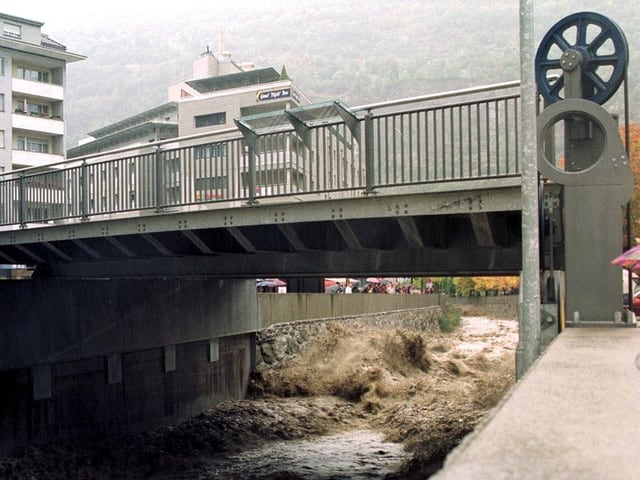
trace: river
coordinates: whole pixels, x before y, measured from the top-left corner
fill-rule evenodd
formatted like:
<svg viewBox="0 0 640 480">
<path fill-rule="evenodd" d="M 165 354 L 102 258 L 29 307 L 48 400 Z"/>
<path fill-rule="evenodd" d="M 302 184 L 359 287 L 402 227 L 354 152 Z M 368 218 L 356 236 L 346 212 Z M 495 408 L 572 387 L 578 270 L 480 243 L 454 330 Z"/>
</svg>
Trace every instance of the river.
<svg viewBox="0 0 640 480">
<path fill-rule="evenodd" d="M 354 430 L 347 432 L 318 437 L 313 439 L 284 441 L 270 444 L 231 455 L 206 467 L 205 472 L 189 478 L 193 480 L 224 480 L 258 478 L 263 479 L 274 478 L 282 478 L 285 473 L 292 479 L 321 480 L 375 480 L 388 478 L 397 471 L 403 461 L 411 456 L 400 443 L 386 442 L 381 433 L 368 430 Z"/>
</svg>

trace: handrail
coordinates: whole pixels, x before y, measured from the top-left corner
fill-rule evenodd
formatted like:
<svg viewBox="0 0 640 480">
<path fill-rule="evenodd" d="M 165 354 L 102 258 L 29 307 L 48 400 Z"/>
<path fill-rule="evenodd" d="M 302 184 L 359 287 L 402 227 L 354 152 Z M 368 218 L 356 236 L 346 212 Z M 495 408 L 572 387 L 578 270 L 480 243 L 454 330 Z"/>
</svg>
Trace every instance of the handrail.
<svg viewBox="0 0 640 480">
<path fill-rule="evenodd" d="M 370 111 L 375 109 L 386 108 L 414 103 L 437 100 L 459 96 L 471 95 L 481 93 L 519 87 L 521 82 L 518 80 L 477 87 L 473 87 L 464 89 L 460 89 L 433 94 L 429 94 L 401 99 L 380 102 L 353 107 L 352 110 L 357 111 Z"/>
</svg>

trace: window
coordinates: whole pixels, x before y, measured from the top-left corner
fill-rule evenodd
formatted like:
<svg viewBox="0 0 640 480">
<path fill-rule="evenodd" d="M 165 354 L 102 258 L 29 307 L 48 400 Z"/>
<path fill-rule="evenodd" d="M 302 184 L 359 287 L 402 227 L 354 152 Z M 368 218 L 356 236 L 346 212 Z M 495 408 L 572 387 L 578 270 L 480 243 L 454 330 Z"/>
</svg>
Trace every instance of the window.
<svg viewBox="0 0 640 480">
<path fill-rule="evenodd" d="M 49 114 L 49 107 L 46 105 L 31 103 L 27 102 L 26 107 L 26 112 L 34 115 L 38 115 L 45 116 Z"/>
<path fill-rule="evenodd" d="M 195 186 L 196 190 L 205 190 L 224 189 L 228 187 L 228 180 L 227 176 L 220 176 L 216 177 L 211 177 L 195 178 Z"/>
<path fill-rule="evenodd" d="M 48 142 L 45 140 L 31 138 L 27 137 L 20 136 L 18 137 L 17 146 L 18 150 L 28 151 L 32 152 L 43 153 L 48 153 L 49 149 L 48 146 Z"/>
<path fill-rule="evenodd" d="M 202 146 L 195 146 L 195 159 L 206 159 L 226 156 L 227 150 L 227 143 L 219 143 L 215 144 L 211 144 Z"/>
<path fill-rule="evenodd" d="M 4 130 L 0 130 L 0 149 L 4 149 L 5 147 L 5 139 Z"/>
<path fill-rule="evenodd" d="M 5 111 L 5 95 L 1 93 L 0 94 L 0 111 Z"/>
<path fill-rule="evenodd" d="M 32 69 L 25 67 L 17 67 L 17 78 L 33 81 L 48 83 L 49 79 L 49 73 L 44 71 L 40 71 Z"/>
<path fill-rule="evenodd" d="M 209 126 L 222 125 L 226 123 L 226 112 L 219 112 L 210 114 L 197 116 L 195 118 L 195 127 L 198 128 L 205 127 Z"/>
<path fill-rule="evenodd" d="M 1 57 L 0 58 L 0 76 L 4 76 L 5 74 L 5 58 Z"/>
<path fill-rule="evenodd" d="M 205 201 L 216 200 L 225 198 L 225 194 L 228 188 L 228 180 L 227 176 L 218 176 L 214 177 L 204 177 L 195 179 L 195 201 Z"/>
<path fill-rule="evenodd" d="M 19 25 L 8 23 L 6 21 L 3 25 L 3 33 L 5 37 L 21 38 L 21 26 Z"/>
</svg>

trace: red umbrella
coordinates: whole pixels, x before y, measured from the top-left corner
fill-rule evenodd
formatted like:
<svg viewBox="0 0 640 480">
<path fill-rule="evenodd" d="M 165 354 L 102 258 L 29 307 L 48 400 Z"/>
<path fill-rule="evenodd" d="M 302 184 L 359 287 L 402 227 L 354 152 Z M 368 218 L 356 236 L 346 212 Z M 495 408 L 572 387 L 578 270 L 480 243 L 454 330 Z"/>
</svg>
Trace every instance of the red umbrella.
<svg viewBox="0 0 640 480">
<path fill-rule="evenodd" d="M 265 279 L 263 280 L 259 280 L 256 285 L 259 287 L 274 287 L 287 286 L 286 282 L 283 281 L 279 279 Z"/>
<path fill-rule="evenodd" d="M 612 260 L 611 263 L 613 265 L 619 265 L 626 269 L 633 271 L 640 271 L 640 245 L 635 245 L 637 246 L 631 248 Z"/>
</svg>

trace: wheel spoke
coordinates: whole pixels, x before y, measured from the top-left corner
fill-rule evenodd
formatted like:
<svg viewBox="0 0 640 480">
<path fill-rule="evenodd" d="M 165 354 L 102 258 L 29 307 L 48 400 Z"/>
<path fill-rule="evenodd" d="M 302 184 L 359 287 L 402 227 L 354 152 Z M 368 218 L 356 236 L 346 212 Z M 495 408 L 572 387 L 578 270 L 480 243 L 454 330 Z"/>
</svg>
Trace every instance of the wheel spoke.
<svg viewBox="0 0 640 480">
<path fill-rule="evenodd" d="M 561 63 L 559 59 L 557 60 L 546 60 L 542 62 L 539 63 L 539 66 L 545 70 L 556 69 L 561 69 Z"/>
<path fill-rule="evenodd" d="M 595 37 L 587 47 L 590 52 L 594 55 L 596 55 L 597 51 L 607 40 L 611 39 L 611 34 L 609 30 L 603 29 L 596 38 Z"/>
<path fill-rule="evenodd" d="M 564 86 L 564 76 L 561 76 L 556 82 L 551 85 L 550 84 L 549 93 L 557 97 L 559 96 L 559 92 Z"/>
<path fill-rule="evenodd" d="M 590 79 L 595 87 L 596 87 L 598 91 L 603 91 L 607 86 L 608 82 L 603 81 L 595 72 L 590 71 L 586 71 L 585 70 L 584 75 Z"/>
<path fill-rule="evenodd" d="M 561 33 L 554 33 L 553 37 L 552 38 L 555 44 L 559 45 L 558 46 L 563 52 L 571 48 L 571 46 L 562 35 Z M 547 53 L 552 45 L 552 44 L 551 44 L 547 46 Z"/>
<path fill-rule="evenodd" d="M 586 46 L 586 39 L 587 29 L 589 24 L 584 18 L 580 18 L 576 24 L 577 28 L 576 45 L 581 46 Z"/>
<path fill-rule="evenodd" d="M 618 65 L 620 61 L 619 57 L 612 55 L 605 55 L 601 56 L 598 56 L 591 59 L 590 62 L 591 65 L 595 65 L 596 67 L 603 66 L 614 66 L 614 67 Z"/>
</svg>

